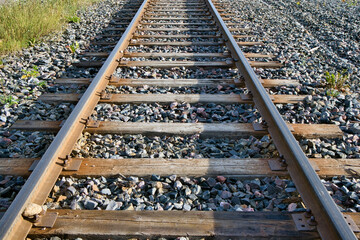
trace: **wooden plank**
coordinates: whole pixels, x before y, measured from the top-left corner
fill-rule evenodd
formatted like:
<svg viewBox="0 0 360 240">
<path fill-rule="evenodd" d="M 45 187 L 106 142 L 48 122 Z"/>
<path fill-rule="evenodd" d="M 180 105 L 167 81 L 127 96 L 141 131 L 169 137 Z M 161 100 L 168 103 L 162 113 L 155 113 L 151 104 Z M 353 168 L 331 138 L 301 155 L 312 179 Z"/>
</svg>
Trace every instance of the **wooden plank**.
<svg viewBox="0 0 360 240">
<path fill-rule="evenodd" d="M 182 3 L 170 3 L 172 4 L 164 3 L 158 3 L 150 4 L 150 6 L 170 6 L 168 7 L 176 6 L 180 6 L 184 7 L 191 6 L 206 6 L 206 4 L 200 3 L 190 3 L 184 2 Z"/>
<path fill-rule="evenodd" d="M 224 42 L 222 41 L 216 41 L 218 42 L 210 41 L 196 41 L 190 42 L 192 41 L 176 42 L 172 42 L 168 41 L 166 42 L 156 41 L 152 42 L 140 41 L 133 41 L 129 43 L 129 46 L 141 46 L 139 45 L 148 46 L 220 46 L 224 44 Z"/>
<path fill-rule="evenodd" d="M 275 56 L 271 54 L 267 54 L 253 53 L 244 53 L 245 57 L 250 58 L 274 58 Z"/>
<path fill-rule="evenodd" d="M 234 38 L 252 38 L 257 36 L 254 35 L 248 35 L 242 34 L 244 35 L 233 35 Z"/>
<path fill-rule="evenodd" d="M 105 61 L 81 61 L 83 62 L 72 63 L 73 66 L 81 68 L 98 68 L 102 67 Z"/>
<path fill-rule="evenodd" d="M 328 133 L 332 132 L 331 133 L 328 137 L 334 137 L 332 138 L 342 137 L 343 133 L 339 127 L 333 124 L 317 124 L 307 125 L 309 126 L 305 128 L 303 124 L 292 124 L 292 126 L 294 130 L 294 132 L 298 133 L 297 135 L 302 138 L 319 138 L 324 137 L 324 133 L 326 135 L 327 131 Z"/>
<path fill-rule="evenodd" d="M 231 67 L 234 65 L 233 61 L 228 61 L 230 62 L 224 61 L 173 61 L 126 61 L 122 60 L 119 64 L 120 67 L 126 67 L 135 66 L 142 67 L 140 66 L 147 67 L 167 68 L 176 67 Z"/>
<path fill-rule="evenodd" d="M 118 83 L 110 82 L 109 85 L 116 86 L 142 86 L 146 85 L 150 86 L 169 87 L 194 86 L 212 86 L 214 87 L 220 85 L 235 85 L 234 79 L 119 79 Z M 295 80 L 281 79 L 261 79 L 263 86 L 267 88 L 269 87 L 284 86 L 296 86 L 300 85 L 299 81 Z M 91 80 L 90 78 L 62 78 L 60 79 L 56 79 L 55 82 L 57 84 L 89 84 Z M 245 87 L 244 82 L 240 82 L 235 84 L 239 86 L 240 87 Z"/>
<path fill-rule="evenodd" d="M 318 232 L 305 232 L 297 231 L 293 220 L 290 213 L 280 212 L 216 212 L 194 211 L 187 212 L 181 211 L 109 211 L 87 210 L 70 210 L 59 209 L 55 210 L 47 210 L 50 212 L 58 212 L 59 215 L 53 228 L 33 228 L 30 232 L 29 237 L 37 237 L 64 236 L 71 238 L 79 237 L 89 239 L 111 239 L 130 236 L 142 238 L 169 237 L 187 236 L 190 237 L 234 237 L 240 239 L 251 237 L 251 238 L 276 239 L 315 239 L 319 238 Z"/>
<path fill-rule="evenodd" d="M 228 23 L 224 23 L 228 26 L 234 26 L 244 24 L 240 22 L 226 22 Z"/>
<path fill-rule="evenodd" d="M 268 134 L 266 130 L 255 131 L 251 123 L 165 123 L 161 122 L 157 123 L 139 122 L 128 122 L 106 121 L 101 121 L 99 128 L 85 128 L 84 132 L 104 134 L 141 134 L 154 136 L 161 135 L 187 135 L 200 134 L 201 137 L 224 137 L 235 138 L 251 136 L 255 136 L 260 137 Z M 287 124 L 294 129 L 293 133 L 295 137 L 302 138 L 322 138 L 320 137 L 333 138 L 342 137 L 343 133 L 338 126 L 331 124 Z M 61 121 L 49 121 L 27 120 L 17 120 L 10 128 L 25 131 L 36 131 L 57 132 L 60 128 Z"/>
<path fill-rule="evenodd" d="M 172 25 L 187 26 L 191 25 L 192 26 L 202 26 L 215 25 L 215 22 L 203 23 L 172 23 L 174 22 L 168 23 L 153 23 L 145 22 L 141 22 L 142 25 L 146 25 L 159 26 L 157 25 L 163 26 L 164 24 L 168 25 Z"/>
<path fill-rule="evenodd" d="M 280 68 L 284 65 L 282 63 L 275 61 L 264 62 L 258 61 L 248 61 L 250 65 L 250 66 L 258 68 Z"/>
<path fill-rule="evenodd" d="M 235 16 L 238 14 L 230 13 L 220 13 L 220 16 Z"/>
<path fill-rule="evenodd" d="M 150 5 L 148 9 L 147 10 L 151 12 L 152 11 L 169 11 L 167 10 L 181 12 L 196 11 L 198 12 L 205 11 L 207 10 L 203 7 L 205 6 L 164 6 L 158 5 L 154 4 L 156 5 Z"/>
<path fill-rule="evenodd" d="M 126 176 L 130 175 L 132 176 L 147 177 L 153 174 L 164 176 L 175 174 L 179 176 L 196 177 L 205 177 L 222 175 L 228 177 L 236 177 L 247 178 L 279 176 L 288 177 L 288 171 L 272 171 L 269 166 L 268 161 L 278 159 L 247 158 L 243 159 L 223 158 L 182 159 L 144 158 L 108 159 L 96 158 L 74 158 L 74 160 L 82 160 L 82 163 L 78 171 L 62 171 L 61 176 L 75 176 L 79 177 L 96 176 L 102 176 L 109 177 L 114 176 L 120 173 Z M 360 159 L 336 159 L 312 158 L 308 161 L 315 163 L 320 169 L 316 172 L 320 177 L 325 178 L 342 175 L 347 176 L 354 176 L 354 173 L 360 173 Z M 28 170 L 34 161 L 39 160 L 32 158 L 0 158 L 0 175 L 28 176 L 31 172 Z"/>
<path fill-rule="evenodd" d="M 359 212 L 353 213 L 355 212 L 347 212 L 343 214 L 349 215 L 358 227 L 360 227 L 360 216 Z M 355 233 L 357 238 L 360 239 L 360 233 L 358 232 L 356 233 Z"/>
<path fill-rule="evenodd" d="M 207 17 L 199 17 L 195 18 L 187 17 L 170 17 L 166 18 L 156 17 L 144 17 L 143 20 L 164 20 L 168 21 L 169 20 L 209 20 L 213 18 L 209 16 Z"/>
<path fill-rule="evenodd" d="M 89 57 L 98 57 L 107 58 L 109 56 L 109 52 L 85 52 L 80 54 L 82 55 L 80 56 Z"/>
<path fill-rule="evenodd" d="M 229 31 L 240 31 L 241 32 L 248 31 L 252 30 L 249 28 L 228 28 Z"/>
<path fill-rule="evenodd" d="M 121 67 L 128 67 L 132 66 L 145 67 L 170 68 L 175 67 L 232 67 L 234 63 L 230 62 L 230 63 L 223 61 L 210 61 L 206 62 L 196 61 L 121 61 L 118 66 Z M 101 67 L 104 63 L 104 61 L 84 61 L 77 63 L 73 63 L 73 66 L 85 68 L 96 67 Z M 263 67 L 269 67 L 268 65 L 264 65 Z"/>
<path fill-rule="evenodd" d="M 166 41 L 168 42 L 156 41 L 133 41 L 128 45 L 133 46 L 137 46 L 141 45 L 148 46 L 161 46 L 165 45 L 172 46 L 192 46 L 201 45 L 210 46 L 214 45 L 215 46 L 222 45 L 225 43 L 222 41 L 216 41 L 218 42 L 210 41 L 192 41 L 176 42 L 172 42 Z M 262 42 L 244 42 L 240 41 L 242 42 L 237 42 L 239 46 L 247 46 L 264 45 L 264 43 Z M 115 42 L 95 42 L 92 44 L 101 45 L 114 45 L 117 43 Z"/>
<path fill-rule="evenodd" d="M 281 79 L 260 79 L 260 81 L 262 81 L 263 86 L 266 87 L 271 88 L 269 87 L 284 86 L 299 86 L 300 84 L 301 83 L 297 80 Z"/>
<path fill-rule="evenodd" d="M 186 35 L 182 34 L 174 35 L 156 34 L 151 35 L 147 34 L 147 35 L 134 34 L 133 38 L 170 38 L 168 39 L 175 38 L 221 38 L 221 36 L 219 35 L 207 35 L 203 34 L 193 35 Z M 233 35 L 234 38 L 248 38 L 255 37 L 255 35 Z"/>
<path fill-rule="evenodd" d="M 220 58 L 231 57 L 230 53 L 226 52 L 222 53 L 178 53 L 174 52 L 170 53 L 150 53 L 132 52 L 128 52 L 126 50 L 123 56 L 124 58 L 141 57 L 149 57 L 147 58 L 153 57 L 157 57 L 176 58 L 183 58 L 202 57 L 218 57 Z"/>
<path fill-rule="evenodd" d="M 152 6 L 162 6 L 167 5 L 171 7 L 174 6 L 178 5 L 183 6 L 191 6 L 199 4 L 204 5 L 202 4 L 206 4 L 202 2 L 187 2 L 183 1 L 181 2 L 172 3 L 166 2 L 161 2 L 151 3 Z"/>
<path fill-rule="evenodd" d="M 135 104 L 148 103 L 152 103 L 156 102 L 161 103 L 183 102 L 192 103 L 207 103 L 230 104 L 253 104 L 253 101 L 251 99 L 247 100 L 242 99 L 239 94 L 112 94 L 109 100 L 100 99 L 100 103 L 109 103 L 118 104 L 131 103 Z M 81 95 L 82 94 L 75 94 L 59 93 L 61 94 L 53 93 L 44 93 L 38 99 L 45 102 L 69 102 L 76 103 Z M 287 103 L 296 103 L 303 100 L 307 95 L 272 95 L 273 102 L 276 104 Z"/>
<path fill-rule="evenodd" d="M 175 53 L 177 52 L 169 53 L 151 53 L 135 52 L 131 52 L 125 51 L 123 57 L 127 58 L 128 57 L 168 57 L 175 58 L 196 57 L 229 57 L 230 53 L 226 52 L 222 53 Z M 248 53 L 244 53 L 245 57 L 250 58 L 272 58 L 275 56 L 270 54 Z M 107 52 L 86 52 L 81 54 L 82 56 L 97 57 L 108 57 L 109 53 Z"/>
<path fill-rule="evenodd" d="M 260 45 L 264 45 L 264 43 L 262 42 L 245 42 L 241 41 L 243 42 L 237 42 L 239 46 L 253 46 Z"/>
<path fill-rule="evenodd" d="M 165 68 L 178 67 L 233 67 L 235 63 L 231 60 L 223 61 L 126 61 L 122 60 L 119 64 L 119 66 L 136 66 Z M 265 62 L 249 61 L 250 65 L 250 66 L 260 68 L 279 68 L 283 65 L 279 62 Z M 100 66 L 102 65 L 101 63 Z M 75 65 L 78 66 L 80 65 Z"/>
<path fill-rule="evenodd" d="M 162 34 L 146 35 L 134 34 L 133 38 L 170 38 L 168 39 L 175 38 L 211 38 L 221 38 L 221 36 L 219 35 L 213 35 L 197 34 L 187 35 L 183 34 L 173 35 L 166 35 Z"/>
<path fill-rule="evenodd" d="M 164 31 L 190 31 L 203 32 L 214 31 L 218 31 L 218 29 L 217 27 L 209 28 L 188 28 L 190 27 L 184 28 L 153 28 L 145 27 L 143 28 L 138 28 L 139 31 Z"/>
<path fill-rule="evenodd" d="M 185 13 L 192 12 L 200 12 L 204 13 L 209 11 L 205 9 L 162 9 L 152 8 L 154 9 L 150 9 L 149 8 L 148 13 L 152 13 L 165 12 L 171 14 L 174 12 L 187 12 Z"/>
<path fill-rule="evenodd" d="M 189 12 L 189 13 L 157 13 L 144 13 L 144 17 L 162 17 L 160 16 L 169 17 L 186 17 L 199 16 L 201 17 L 210 16 L 210 14 L 209 12 L 203 13 L 193 13 Z"/>
</svg>

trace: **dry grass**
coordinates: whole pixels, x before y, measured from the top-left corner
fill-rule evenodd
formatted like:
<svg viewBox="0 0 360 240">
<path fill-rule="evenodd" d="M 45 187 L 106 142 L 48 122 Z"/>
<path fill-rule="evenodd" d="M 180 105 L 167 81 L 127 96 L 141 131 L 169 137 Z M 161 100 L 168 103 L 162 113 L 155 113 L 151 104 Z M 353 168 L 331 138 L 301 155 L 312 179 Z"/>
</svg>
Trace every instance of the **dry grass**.
<svg viewBox="0 0 360 240">
<path fill-rule="evenodd" d="M 0 5 L 0 54 L 15 51 L 35 43 L 43 36 L 60 29 L 62 25 L 66 23 L 70 17 L 70 19 L 76 16 L 76 11 L 81 8 L 99 1 L 100 0 L 14 0 L 7 0 L 4 5 Z"/>
</svg>

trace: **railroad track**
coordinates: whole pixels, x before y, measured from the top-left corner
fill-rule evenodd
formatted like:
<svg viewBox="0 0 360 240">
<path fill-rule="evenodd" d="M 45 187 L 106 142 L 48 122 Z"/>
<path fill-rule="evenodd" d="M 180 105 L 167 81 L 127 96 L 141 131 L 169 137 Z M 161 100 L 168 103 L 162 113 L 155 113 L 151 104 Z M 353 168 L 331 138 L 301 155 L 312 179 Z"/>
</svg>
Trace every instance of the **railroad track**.
<svg viewBox="0 0 360 240">
<path fill-rule="evenodd" d="M 57 79 L 56 84 L 74 84 L 87 86 L 85 93 L 43 94 L 39 99 L 45 102 L 76 103 L 76 107 L 65 121 L 41 121 L 19 120 L 11 128 L 27 131 L 45 131 L 58 133 L 41 159 L 2 159 L 0 167 L 1 173 L 30 176 L 10 207 L 1 218 L 0 231 L 1 239 L 22 239 L 28 236 L 48 237 L 52 235 L 91 238 L 110 238 L 167 236 L 251 238 L 352 239 L 356 238 L 355 232 L 360 219 L 357 213 L 342 215 L 317 176 L 349 175 L 345 167 L 349 162 L 340 162 L 330 159 L 307 159 L 295 138 L 339 137 L 343 134 L 336 125 L 325 125 L 285 124 L 273 103 L 297 103 L 306 96 L 290 95 L 269 95 L 265 89 L 282 85 L 297 85 L 297 81 L 280 79 L 258 79 L 251 67 L 268 68 L 281 67 L 281 63 L 270 60 L 274 56 L 250 52 L 243 54 L 239 47 L 265 44 L 260 41 L 250 41 L 254 37 L 223 8 L 223 3 L 214 3 L 210 0 L 183 0 L 179 1 L 145 0 L 128 6 L 129 15 L 114 20 L 101 39 L 95 41 L 96 46 L 105 46 L 83 54 L 83 60 L 75 64 L 77 67 L 100 68 L 95 78 Z M 290 176 L 308 211 L 295 213 L 285 212 L 166 211 L 105 211 L 61 209 L 49 210 L 32 219 L 22 217 L 24 210 L 32 203 L 43 205 L 60 176 L 86 177 L 91 176 L 115 176 L 121 174 L 148 178 L 152 175 L 194 177 L 225 176 L 237 179 L 264 176 Z M 188 136 L 197 135 L 201 138 L 222 138 L 237 139 L 250 136 L 261 137 L 270 134 L 279 154 L 277 158 L 182 158 L 178 159 L 152 158 L 102 159 L 70 157 L 82 134 L 108 134 L 119 135 L 140 134 L 148 136 Z M 167 122 L 137 122 L 101 121 L 94 117 L 94 110 L 99 103 L 118 104 L 146 104 L 156 103 L 168 105 L 183 102 L 190 104 L 253 104 L 261 116 L 255 122 L 239 121 L 207 121 L 206 115 L 190 123 L 185 117 Z M 145 94 L 113 93 L 109 90 L 123 86 L 138 87 L 150 86 L 166 88 L 192 87 L 192 93 Z M 235 86 L 242 90 L 233 94 L 200 93 L 198 89 L 219 86 Z M 148 78 L 124 77 L 127 69 L 141 69 L 157 68 Z M 228 69 L 238 69 L 228 74 L 228 78 L 218 77 L 217 71 L 228 71 Z M 191 69 L 186 77 L 178 73 L 179 69 Z M 171 69 L 172 76 L 166 76 L 160 69 Z M 201 78 L 194 77 L 194 71 L 204 72 Z M 171 52 L 173 46 L 177 46 L 178 52 Z M 220 177 L 217 182 L 226 181 Z M 114 40 L 121 35 L 119 42 Z M 119 66 L 125 71 L 118 71 Z M 112 48 L 111 52 L 105 50 Z"/>
</svg>

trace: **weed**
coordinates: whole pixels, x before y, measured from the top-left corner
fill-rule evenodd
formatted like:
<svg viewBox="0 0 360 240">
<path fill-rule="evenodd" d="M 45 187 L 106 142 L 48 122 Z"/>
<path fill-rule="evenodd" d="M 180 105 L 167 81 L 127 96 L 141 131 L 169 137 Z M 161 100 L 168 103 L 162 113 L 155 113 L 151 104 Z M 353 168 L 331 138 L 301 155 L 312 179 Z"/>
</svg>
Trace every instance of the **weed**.
<svg viewBox="0 0 360 240">
<path fill-rule="evenodd" d="M 1 67 L 4 63 L 2 59 L 0 59 L 0 65 Z"/>
<path fill-rule="evenodd" d="M 22 75 L 21 79 L 27 79 L 32 77 L 36 78 L 35 77 L 39 76 L 38 66 L 37 68 L 37 66 L 33 66 L 31 70 L 27 70 L 23 69 L 22 72 L 25 74 L 23 75 Z"/>
<path fill-rule="evenodd" d="M 329 96 L 335 96 L 339 95 L 340 91 L 343 92 L 348 85 L 347 83 L 349 79 L 350 75 L 351 74 L 346 74 L 347 70 L 345 69 L 340 72 L 332 73 L 326 72 L 325 75 L 326 87 L 327 89 L 326 94 Z"/>
<path fill-rule="evenodd" d="M 28 46 L 33 46 L 37 43 L 37 39 L 34 37 L 28 40 Z"/>
<path fill-rule="evenodd" d="M 73 43 L 69 46 L 70 45 L 66 46 L 67 50 L 68 48 L 70 52 L 74 54 L 76 51 L 77 50 L 79 49 L 79 43 L 76 41 L 77 42 Z"/>
<path fill-rule="evenodd" d="M 76 23 L 80 22 L 80 17 L 74 16 L 69 16 L 71 17 L 66 17 L 66 19 L 68 22 L 69 23 Z"/>
<path fill-rule="evenodd" d="M 44 88 L 46 85 L 46 81 L 40 81 L 37 85 L 39 86 L 37 87 Z"/>
<path fill-rule="evenodd" d="M 0 103 L 3 105 L 8 104 L 10 106 L 17 104 L 18 104 L 17 98 L 16 100 L 12 95 L 7 96 L 5 95 L 0 95 Z"/>
<path fill-rule="evenodd" d="M 346 2 L 349 6 L 357 6 L 358 4 L 358 0 L 342 0 L 342 2 Z"/>
</svg>

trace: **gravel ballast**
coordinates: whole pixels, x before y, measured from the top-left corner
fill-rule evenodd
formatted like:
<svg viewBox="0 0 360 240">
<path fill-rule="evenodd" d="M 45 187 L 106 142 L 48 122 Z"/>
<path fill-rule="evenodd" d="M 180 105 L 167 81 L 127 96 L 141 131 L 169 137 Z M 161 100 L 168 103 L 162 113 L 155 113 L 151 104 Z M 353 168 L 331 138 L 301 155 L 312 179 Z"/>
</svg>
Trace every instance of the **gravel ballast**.
<svg viewBox="0 0 360 240">
<path fill-rule="evenodd" d="M 308 2 L 259 0 L 249 2 L 242 0 L 227 0 L 235 12 L 245 20 L 238 26 L 251 28 L 253 33 L 266 40 L 264 46 L 242 47 L 245 52 L 273 53 L 284 64 L 283 68 L 275 70 L 255 69 L 260 78 L 288 78 L 300 80 L 301 85 L 297 87 L 280 87 L 268 90 L 274 94 L 312 95 L 299 104 L 278 104 L 277 107 L 286 121 L 294 123 L 330 123 L 338 125 L 344 132 L 343 139 L 300 139 L 300 144 L 308 157 L 360 158 L 359 127 L 360 114 L 359 81 L 359 13 L 359 6 L 351 6 L 340 1 L 330 0 L 323 2 L 312 0 Z M 4 67 L 0 68 L 1 93 L 12 97 L 16 104 L 1 104 L 0 154 L 4 157 L 40 157 L 53 137 L 52 134 L 9 131 L 8 127 L 18 119 L 45 120 L 63 120 L 75 106 L 71 104 L 54 105 L 35 101 L 44 92 L 83 92 L 85 88 L 52 86 L 54 77 L 93 77 L 98 69 L 82 69 L 70 66 L 71 62 L 77 62 L 80 58 L 77 54 L 73 55 L 65 47 L 77 40 L 82 50 L 91 37 L 95 36 L 109 20 L 120 4 L 113 1 L 105 1 L 80 13 L 81 22 L 69 25 L 61 36 L 53 36 L 43 43 L 24 50 L 18 54 L 3 57 Z M 271 199 L 265 193 L 267 185 L 277 186 L 274 179 L 252 179 L 247 182 L 238 179 L 222 182 L 215 179 L 217 187 L 204 188 L 211 193 L 209 199 L 203 199 L 204 190 L 192 199 L 185 196 L 186 185 L 192 190 L 191 182 L 207 185 L 208 178 L 184 180 L 176 177 L 168 182 L 166 177 L 139 179 L 119 176 L 119 178 L 59 179 L 58 188 L 53 191 L 48 207 L 56 208 L 105 209 L 112 205 L 114 210 L 135 209 L 162 210 L 212 210 L 247 211 L 244 209 L 262 210 L 267 208 Z M 252 138 L 233 141 L 228 139 L 200 139 L 196 136 L 178 137 L 157 137 L 83 134 L 73 152 L 73 156 L 80 157 L 120 158 L 143 157 L 191 158 L 200 157 L 277 157 L 277 151 L 269 138 L 261 139 Z M 201 122 L 222 120 L 233 121 L 240 114 L 248 114 L 245 123 L 258 118 L 258 114 L 251 107 L 234 105 L 216 106 L 206 115 L 202 109 L 208 106 L 173 103 L 167 106 L 158 104 L 124 105 L 99 104 L 95 116 L 100 120 L 141 121 L 197 121 Z M 237 70 L 221 69 L 207 70 L 202 68 L 192 69 L 183 68 L 165 69 L 131 67 L 117 69 L 116 76 L 130 78 L 208 78 L 232 78 L 237 76 Z M 337 203 L 345 211 L 360 211 L 359 179 L 339 177 L 323 182 Z M 113 93 L 216 93 L 227 94 L 231 92 L 242 93 L 247 91 L 231 86 L 208 87 L 200 88 L 187 87 L 177 88 L 133 87 L 126 86 L 117 88 L 109 86 L 107 90 Z M 347 89 L 336 96 L 327 96 L 324 87 L 324 72 L 337 72 L 346 69 L 351 74 Z M 224 48 L 208 47 L 134 47 L 129 48 L 129 52 L 168 52 L 172 50 L 179 52 L 223 52 Z M 250 195 L 249 199 L 262 198 L 260 207 L 252 202 L 246 203 L 241 197 L 239 204 L 232 203 L 232 197 L 240 192 Z M 123 195 L 124 200 L 118 201 L 119 195 L 133 188 L 142 193 L 137 197 Z M 38 66 L 39 76 L 23 78 L 24 72 L 34 70 L 33 66 Z M 279 194 L 289 195 L 285 187 L 292 184 L 290 180 L 286 180 Z M 289 205 L 278 206 L 280 202 L 274 204 L 272 210 L 288 210 Z M 149 201 L 150 196 L 147 190 L 156 188 L 153 202 Z M 259 188 L 251 188 L 251 181 L 260 181 Z M 159 194 L 158 189 L 171 189 L 165 194 Z M 118 192 L 115 185 L 128 188 Z M 178 180 L 182 185 L 181 189 L 174 186 Z M 232 191 L 228 185 L 235 184 L 237 189 Z M 97 184 L 99 191 L 94 190 L 92 182 Z M 236 181 L 241 181 L 245 187 L 239 187 Z M 157 111 L 161 114 L 155 115 L 148 114 Z M 295 209 L 302 207 L 296 202 Z M 129 115 L 119 114 L 125 110 Z M 219 196 L 218 201 L 209 202 Z M 172 200 L 163 202 L 159 198 Z M 66 198 L 58 201 L 60 195 Z M 197 114 L 191 119 L 191 113 Z M 83 194 L 84 188 L 89 193 Z M 249 183 L 250 189 L 245 188 Z"/>
</svg>

